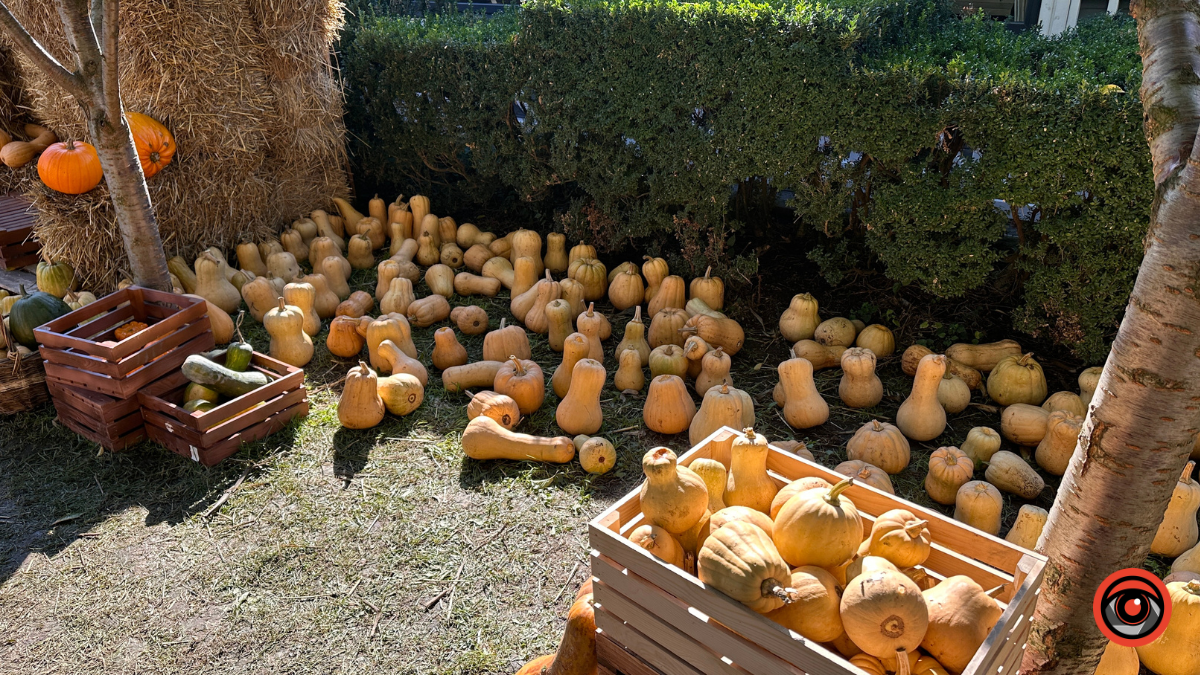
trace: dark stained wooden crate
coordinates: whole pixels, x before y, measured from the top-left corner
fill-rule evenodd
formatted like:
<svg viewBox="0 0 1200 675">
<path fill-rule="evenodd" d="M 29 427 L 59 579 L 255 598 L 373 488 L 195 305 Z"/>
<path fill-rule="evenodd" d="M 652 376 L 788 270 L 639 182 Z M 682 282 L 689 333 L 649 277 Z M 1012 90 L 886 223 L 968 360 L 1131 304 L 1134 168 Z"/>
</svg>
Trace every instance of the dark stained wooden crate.
<svg viewBox="0 0 1200 675">
<path fill-rule="evenodd" d="M 145 439 L 146 435 L 137 398 L 121 399 L 52 381 L 48 385 L 59 420 L 66 427 L 114 452 L 127 448 Z"/>
<path fill-rule="evenodd" d="M 0 268 L 11 270 L 35 264 L 39 260 L 40 244 L 33 237 L 32 230 L 36 213 L 31 203 L 25 197 L 18 195 L 0 196 Z"/>
<path fill-rule="evenodd" d="M 178 370 L 187 356 L 211 349 L 215 344 L 207 314 L 207 305 L 201 300 L 135 286 L 131 286 L 34 329 L 49 380 L 122 399 L 136 398 L 138 390 Z M 149 327 L 123 340 L 116 340 L 115 329 L 132 321 L 147 323 Z"/>
<path fill-rule="evenodd" d="M 273 381 L 267 385 L 224 403 L 207 412 L 188 412 L 183 408 L 184 394 L 188 381 L 182 372 L 177 372 L 143 389 L 138 396 L 149 437 L 176 453 L 208 466 L 213 466 L 236 452 L 242 443 L 260 440 L 280 430 L 296 417 L 306 415 L 308 411 L 307 393 L 304 384 L 304 371 L 257 352 L 252 357 L 251 368 L 267 375 Z M 224 356 L 215 360 L 223 364 Z"/>
</svg>

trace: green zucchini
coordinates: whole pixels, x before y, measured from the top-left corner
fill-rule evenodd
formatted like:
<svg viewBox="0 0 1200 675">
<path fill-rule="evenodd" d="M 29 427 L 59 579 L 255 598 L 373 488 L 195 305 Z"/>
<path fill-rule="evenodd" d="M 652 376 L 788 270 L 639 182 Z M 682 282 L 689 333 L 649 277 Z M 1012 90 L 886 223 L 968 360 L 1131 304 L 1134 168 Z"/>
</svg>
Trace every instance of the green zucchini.
<svg viewBox="0 0 1200 675">
<path fill-rule="evenodd" d="M 248 368 L 251 362 L 254 351 L 252 346 L 245 342 L 229 344 L 226 354 L 225 363 L 225 367 L 236 372 L 245 372 Z"/>
<path fill-rule="evenodd" d="M 237 372 L 214 362 L 200 355 L 192 355 L 187 358 L 181 370 L 189 381 L 205 386 L 228 398 L 235 398 L 270 383 L 270 379 L 260 371 Z"/>
</svg>

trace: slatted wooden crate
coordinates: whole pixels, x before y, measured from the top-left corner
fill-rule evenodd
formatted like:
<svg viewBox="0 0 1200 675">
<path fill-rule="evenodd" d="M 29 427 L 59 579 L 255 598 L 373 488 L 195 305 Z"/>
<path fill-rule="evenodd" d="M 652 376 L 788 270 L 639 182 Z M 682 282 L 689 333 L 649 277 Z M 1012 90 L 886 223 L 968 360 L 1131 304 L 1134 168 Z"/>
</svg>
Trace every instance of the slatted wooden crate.
<svg viewBox="0 0 1200 675">
<path fill-rule="evenodd" d="M 260 440 L 280 430 L 295 417 L 306 415 L 308 411 L 307 393 L 304 384 L 304 371 L 262 354 L 254 353 L 250 367 L 274 380 L 267 385 L 224 403 L 207 412 L 189 412 L 184 409 L 184 392 L 189 380 L 179 371 L 139 391 L 142 414 L 150 438 L 177 453 L 207 466 L 213 466 L 236 452 L 242 443 Z M 225 362 L 223 355 L 215 360 Z"/>
<path fill-rule="evenodd" d="M 39 242 L 33 238 L 32 231 L 36 213 L 29 199 L 19 195 L 5 195 L 0 198 L 0 268 L 10 270 L 17 269 L 38 263 L 40 248 Z"/>
<path fill-rule="evenodd" d="M 34 331 L 45 364 L 47 380 L 124 400 L 136 399 L 138 390 L 179 369 L 186 357 L 213 348 L 214 341 L 204 301 L 136 286 L 130 286 L 41 326 Z M 132 321 L 147 323 L 149 327 L 123 340 L 116 340 L 115 329 Z"/>
<path fill-rule="evenodd" d="M 53 381 L 49 381 L 48 385 L 60 423 L 80 435 L 114 452 L 123 450 L 145 439 L 146 435 L 137 398 L 122 399 Z"/>
<path fill-rule="evenodd" d="M 637 675 L 671 674 L 838 675 L 861 673 L 831 648 L 809 641 L 702 583 L 697 577 L 660 560 L 628 541 L 627 534 L 642 523 L 639 495 L 635 490 L 590 522 L 592 574 L 595 580 L 596 622 L 600 632 L 597 651 L 603 672 Z M 988 589 L 1007 583 L 998 599 L 1006 604 L 1004 613 L 963 675 L 1007 675 L 1018 672 L 1046 558 L 924 508 L 867 486 L 855 484 L 844 494 L 854 502 L 868 530 L 878 514 L 901 507 L 926 520 L 935 544 L 924 569 L 936 579 L 966 574 Z M 801 477 L 818 476 L 836 483 L 842 475 L 771 446 L 768 456 L 767 469 L 779 485 Z M 716 459 L 728 467 L 732 441 L 741 434 L 723 427 L 678 459 L 684 467 L 700 457 Z"/>
</svg>

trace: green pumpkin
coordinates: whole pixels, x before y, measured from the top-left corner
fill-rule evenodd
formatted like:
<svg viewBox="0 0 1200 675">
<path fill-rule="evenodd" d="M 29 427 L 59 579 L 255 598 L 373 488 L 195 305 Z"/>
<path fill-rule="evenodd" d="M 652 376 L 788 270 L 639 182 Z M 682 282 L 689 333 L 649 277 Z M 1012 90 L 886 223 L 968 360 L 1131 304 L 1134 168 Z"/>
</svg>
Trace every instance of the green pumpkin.
<svg viewBox="0 0 1200 675">
<path fill-rule="evenodd" d="M 36 281 L 38 290 L 52 295 L 60 299 L 64 297 L 67 292 L 74 289 L 75 275 L 73 268 L 68 263 L 51 263 L 42 261 L 38 263 L 36 269 Z"/>
<path fill-rule="evenodd" d="M 60 299 L 48 293 L 38 291 L 28 295 L 21 285 L 19 298 L 12 307 L 9 316 L 9 326 L 14 339 L 20 344 L 32 349 L 37 349 L 38 345 L 33 332 L 35 328 L 71 312 L 70 307 Z"/>
</svg>

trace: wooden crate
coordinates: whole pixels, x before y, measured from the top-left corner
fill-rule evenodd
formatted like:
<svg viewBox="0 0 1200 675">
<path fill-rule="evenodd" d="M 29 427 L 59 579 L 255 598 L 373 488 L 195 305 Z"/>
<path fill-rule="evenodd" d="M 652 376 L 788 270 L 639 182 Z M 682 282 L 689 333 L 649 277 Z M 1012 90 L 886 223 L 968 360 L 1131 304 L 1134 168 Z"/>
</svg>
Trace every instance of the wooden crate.
<svg viewBox="0 0 1200 675">
<path fill-rule="evenodd" d="M 643 521 L 636 489 L 593 520 L 589 527 L 596 607 L 596 622 L 603 639 L 597 647 L 602 668 L 625 675 L 680 674 L 780 674 L 843 675 L 861 672 L 828 647 L 809 641 L 702 583 L 697 577 L 660 560 L 627 540 L 628 533 Z M 986 589 L 1008 584 L 998 598 L 1006 606 L 1003 614 L 963 675 L 1008 674 L 1018 672 L 1046 558 L 869 486 L 854 484 L 844 494 L 854 502 L 868 529 L 878 514 L 902 507 L 927 520 L 934 546 L 924 568 L 934 578 L 966 574 Z M 804 476 L 818 476 L 835 483 L 843 477 L 828 469 L 771 446 L 766 467 L 779 485 Z M 723 427 L 678 459 L 684 467 L 701 457 L 715 459 L 728 467 L 731 444 L 740 433 Z M 640 671 L 627 657 L 632 655 L 649 670 Z"/>
<path fill-rule="evenodd" d="M 76 433 L 114 452 L 123 450 L 145 439 L 146 435 L 137 398 L 121 399 L 53 381 L 49 381 L 48 385 L 60 423 Z"/>
<path fill-rule="evenodd" d="M 41 326 L 34 331 L 46 369 L 47 380 L 126 400 L 136 397 L 139 390 L 178 369 L 187 356 L 211 349 L 214 343 L 205 301 L 135 286 L 130 286 Z M 145 322 L 149 327 L 123 340 L 117 341 L 114 334 L 117 328 L 131 321 Z"/>
<path fill-rule="evenodd" d="M 36 213 L 30 201 L 22 195 L 5 195 L 0 198 L 0 269 L 12 270 L 35 264 L 39 261 L 40 243 L 33 237 L 32 230 Z"/>
<path fill-rule="evenodd" d="M 147 387 L 138 394 L 141 411 L 150 438 L 177 453 L 207 466 L 213 466 L 236 452 L 242 443 L 260 440 L 280 430 L 293 418 L 307 414 L 308 406 L 303 370 L 256 352 L 252 357 L 251 368 L 267 375 L 273 382 L 220 405 L 210 411 L 192 413 L 183 409 L 184 392 L 189 380 L 179 371 Z M 224 356 L 215 360 L 223 364 Z"/>
</svg>

